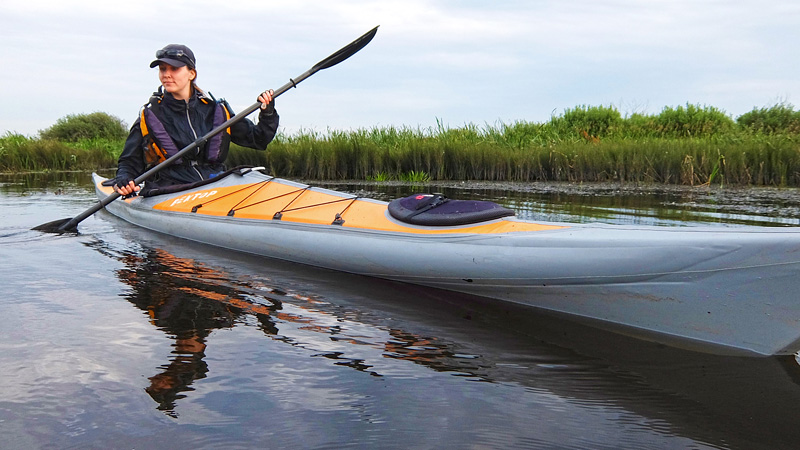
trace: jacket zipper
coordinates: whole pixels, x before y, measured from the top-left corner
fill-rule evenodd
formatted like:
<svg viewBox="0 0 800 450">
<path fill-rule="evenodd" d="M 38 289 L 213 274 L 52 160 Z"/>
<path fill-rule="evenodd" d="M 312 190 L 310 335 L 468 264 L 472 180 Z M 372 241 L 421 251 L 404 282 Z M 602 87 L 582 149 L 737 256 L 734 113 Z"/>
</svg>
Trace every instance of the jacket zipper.
<svg viewBox="0 0 800 450">
<path fill-rule="evenodd" d="M 188 102 L 186 102 L 185 107 L 185 111 L 188 124 L 191 130 L 195 140 L 199 139 L 198 138 L 196 131 L 194 128 L 190 118 Z M 191 160 L 190 165 L 195 171 L 197 173 L 201 180 L 205 179 L 202 174 L 197 168 L 197 160 Z"/>
</svg>

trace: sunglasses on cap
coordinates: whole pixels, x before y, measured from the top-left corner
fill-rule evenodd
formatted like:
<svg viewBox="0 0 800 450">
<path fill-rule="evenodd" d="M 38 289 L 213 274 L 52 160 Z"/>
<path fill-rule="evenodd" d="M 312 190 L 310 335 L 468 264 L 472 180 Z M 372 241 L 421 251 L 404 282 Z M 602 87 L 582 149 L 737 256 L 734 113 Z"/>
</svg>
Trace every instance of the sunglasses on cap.
<svg viewBox="0 0 800 450">
<path fill-rule="evenodd" d="M 167 50 L 161 49 L 156 51 L 156 58 L 160 59 L 166 57 L 176 58 L 185 57 L 191 60 L 190 56 L 181 50 L 173 50 L 175 49 Z"/>
</svg>

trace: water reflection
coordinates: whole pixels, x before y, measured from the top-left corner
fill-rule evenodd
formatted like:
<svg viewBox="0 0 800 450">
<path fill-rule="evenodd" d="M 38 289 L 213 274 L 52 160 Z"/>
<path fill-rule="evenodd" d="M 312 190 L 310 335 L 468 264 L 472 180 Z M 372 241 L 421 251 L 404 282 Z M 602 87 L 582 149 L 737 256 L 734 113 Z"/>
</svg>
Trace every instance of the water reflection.
<svg viewBox="0 0 800 450">
<path fill-rule="evenodd" d="M 0 174 L 0 194 L 7 194 L 11 193 L 24 196 L 31 195 L 40 195 L 44 194 L 65 195 L 64 199 L 66 199 L 76 192 L 86 191 L 86 186 L 91 184 L 91 174 L 83 172 L 60 172 L 40 172 L 20 174 Z"/>
<path fill-rule="evenodd" d="M 143 247 L 138 252 L 128 251 L 117 252 L 102 241 L 93 241 L 89 245 L 124 263 L 124 268 L 117 271 L 118 278 L 131 289 L 124 297 L 149 316 L 151 324 L 166 333 L 174 341 L 172 345 L 172 356 L 168 363 L 159 367 L 159 373 L 149 377 L 150 385 L 144 390 L 159 404 L 158 409 L 176 418 L 176 401 L 185 397 L 185 392 L 192 391 L 192 384 L 197 380 L 205 378 L 209 369 L 204 359 L 208 336 L 215 330 L 230 328 L 243 321 L 246 315 L 254 316 L 266 334 L 277 334 L 277 330 L 269 315 L 280 308 L 280 303 L 261 296 L 261 303 L 254 303 L 248 294 L 229 284 L 226 274 L 206 267 L 190 259 L 179 258 L 163 250 Z"/>
<path fill-rule="evenodd" d="M 432 382 L 433 373 L 448 374 L 466 383 L 477 381 L 500 385 L 518 385 L 527 392 L 518 395 L 536 398 L 535 403 L 508 404 L 516 414 L 538 414 L 542 420 L 565 420 L 567 428 L 581 429 L 580 420 L 591 420 L 583 426 L 594 427 L 603 422 L 597 415 L 612 414 L 620 428 L 633 427 L 662 435 L 692 439 L 696 447 L 741 448 L 781 448 L 800 440 L 795 411 L 800 399 L 797 362 L 790 358 L 732 358 L 692 353 L 596 330 L 509 305 L 499 305 L 481 299 L 377 280 L 351 279 L 345 294 L 359 299 L 356 307 L 339 297 L 337 302 L 281 286 L 281 273 L 269 279 L 273 265 L 259 258 L 233 272 L 192 257 L 178 256 L 164 247 L 117 245 L 111 241 L 97 240 L 86 244 L 125 264 L 116 274 L 131 289 L 123 296 L 173 341 L 170 359 L 149 373 L 147 391 L 160 411 L 178 418 L 182 399 L 189 397 L 199 380 L 229 376 L 246 368 L 229 367 L 214 375 L 205 360 L 214 331 L 239 327 L 255 327 L 269 339 L 307 352 L 307 357 L 328 359 L 334 367 L 345 367 L 376 378 L 411 379 L 427 389 L 444 389 L 440 381 Z M 347 397 L 346 381 L 327 375 L 330 400 Z M 447 393 L 429 397 L 431 414 L 449 414 Z M 587 444 L 610 440 L 633 446 L 642 442 L 636 436 L 584 438 Z M 319 292 L 338 296 L 324 284 L 335 276 L 309 268 L 308 276 L 320 279 Z M 496 443 L 502 436 L 492 435 L 489 440 Z M 545 441 L 553 443 L 556 436 L 546 436 Z M 187 248 L 177 245 L 180 254 Z"/>
<path fill-rule="evenodd" d="M 209 266 L 194 259 L 178 257 L 163 249 L 139 245 L 128 248 L 117 248 L 110 242 L 96 239 L 87 245 L 125 264 L 116 274 L 131 290 L 123 295 L 133 305 L 147 314 L 150 323 L 165 333 L 173 341 L 170 361 L 158 368 L 158 373 L 149 377 L 150 384 L 145 390 L 158 404 L 158 409 L 177 418 L 177 401 L 186 397 L 194 382 L 208 376 L 209 368 L 204 360 L 209 335 L 218 330 L 241 326 L 255 326 L 270 338 L 287 344 L 313 350 L 311 356 L 329 358 L 334 365 L 347 367 L 378 377 L 400 375 L 404 369 L 382 363 L 382 359 L 412 362 L 439 372 L 450 372 L 487 381 L 493 381 L 481 356 L 456 350 L 453 343 L 434 336 L 417 334 L 403 329 L 370 324 L 358 310 L 343 310 L 325 301 L 272 286 L 255 276 L 240 277 Z M 448 293 L 421 293 L 414 290 L 396 295 L 402 303 L 432 300 L 437 295 L 452 295 Z"/>
<path fill-rule="evenodd" d="M 472 361 L 479 357 L 456 353 L 448 343 L 434 337 L 422 336 L 400 329 L 377 327 L 358 322 L 359 312 L 326 311 L 334 307 L 326 302 L 271 286 L 254 277 L 240 278 L 192 259 L 178 257 L 162 249 L 142 246 L 119 250 L 107 241 L 97 240 L 86 244 L 125 264 L 116 274 L 130 289 L 123 297 L 147 315 L 151 324 L 168 335 L 173 342 L 170 360 L 157 368 L 158 373 L 148 377 L 150 384 L 145 390 L 158 404 L 158 409 L 173 417 L 178 417 L 177 403 L 193 389 L 192 384 L 208 376 L 209 368 L 205 360 L 209 335 L 218 330 L 242 326 L 255 326 L 271 339 L 315 351 L 311 356 L 328 358 L 337 366 L 344 366 L 378 377 L 397 374 L 397 370 L 379 363 L 381 358 L 409 361 L 440 371 L 451 372 L 470 372 L 470 376 L 478 376 L 479 365 Z"/>
<path fill-rule="evenodd" d="M 81 425 L 91 430 L 105 411 L 136 418 L 143 429 L 130 432 L 138 436 L 163 431 L 165 447 L 176 433 L 190 434 L 199 447 L 211 434 L 217 447 L 256 447 L 273 438 L 289 447 L 317 430 L 316 447 L 398 442 L 422 445 L 436 435 L 461 447 L 598 448 L 794 448 L 800 442 L 798 364 L 791 358 L 731 358 L 688 352 L 602 332 L 511 305 L 502 305 L 472 297 L 318 270 L 215 250 L 121 225 L 115 218 L 102 217 L 84 224 L 83 236 L 47 239 L 61 244 L 27 241 L 33 255 L 48 255 L 46 262 L 69 259 L 74 245 L 84 244 L 114 260 L 115 276 L 126 287 L 114 301 L 148 322 L 170 340 L 171 352 L 145 365 L 112 368 L 132 380 L 135 392 L 119 406 L 105 401 L 103 385 L 85 383 L 86 390 L 68 392 L 69 400 L 88 412 Z M 593 198 L 585 193 L 487 191 L 454 188 L 447 195 L 510 202 L 533 215 L 550 215 L 572 221 L 600 219 L 573 215 L 605 208 L 614 223 L 634 216 L 647 223 L 671 221 L 661 211 L 672 201 L 676 210 L 690 211 L 707 207 L 716 214 L 740 213 L 744 224 L 768 223 L 776 210 L 779 217 L 797 217 L 796 202 L 788 196 L 755 193 L 678 198 L 674 193 L 655 200 L 605 198 L 632 194 L 597 191 Z M 406 185 L 375 196 L 371 187 L 354 186 L 378 198 L 392 198 L 410 193 Z M 22 183 L 18 195 L 53 195 L 58 184 L 48 185 L 46 194 Z M 37 310 L 30 320 L 80 320 Z M 153 425 L 150 415 L 156 408 L 174 419 Z M 96 352 L 132 352 L 122 346 L 105 343 Z M 63 188 L 88 193 L 90 188 L 66 183 Z M 82 203 L 55 217 L 67 216 L 87 206 Z M 39 424 L 49 437 L 61 428 Z M 83 404 L 87 392 L 103 401 Z M 272 427 L 282 433 L 247 434 Z M 110 325 L 117 333 L 127 332 L 118 322 Z M 136 411 L 137 399 L 142 397 L 145 412 Z M 36 217 L 27 221 L 35 225 L 49 219 Z M 93 269 L 102 274 L 107 258 Z M 707 214 L 693 223 L 716 219 Z M 8 278 L 23 277 L 20 268 Z M 233 351 L 235 356 L 218 356 L 223 351 Z M 232 330 L 242 331 L 226 341 Z M 81 304 L 101 301 L 91 297 Z M 166 429 L 164 422 L 180 425 Z M 333 431 L 339 439 L 326 438 Z"/>
</svg>

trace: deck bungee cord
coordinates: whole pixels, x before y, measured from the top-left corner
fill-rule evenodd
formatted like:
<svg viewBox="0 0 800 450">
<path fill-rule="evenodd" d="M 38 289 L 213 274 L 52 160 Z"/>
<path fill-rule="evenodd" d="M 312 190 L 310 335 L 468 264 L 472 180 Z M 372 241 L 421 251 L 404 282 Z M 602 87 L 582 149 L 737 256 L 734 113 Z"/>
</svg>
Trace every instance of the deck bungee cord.
<svg viewBox="0 0 800 450">
<path fill-rule="evenodd" d="M 192 206 L 191 212 L 196 213 L 204 206 L 230 197 L 251 190 L 248 194 L 229 209 L 227 216 L 234 217 L 237 211 L 262 205 L 281 198 L 294 195 L 294 197 L 280 209 L 271 214 L 273 220 L 281 220 L 284 213 L 326 206 L 337 203 L 347 202 L 348 204 L 340 211 L 336 213 L 330 225 L 343 225 L 345 221 L 343 217 L 345 213 L 355 202 L 363 197 L 358 196 L 346 197 L 334 200 L 326 201 L 290 208 L 303 194 L 313 189 L 310 185 L 288 192 L 263 199 L 247 204 L 244 203 L 268 186 L 275 178 L 270 179 L 255 183 L 245 185 L 240 189 L 234 191 Z"/>
</svg>

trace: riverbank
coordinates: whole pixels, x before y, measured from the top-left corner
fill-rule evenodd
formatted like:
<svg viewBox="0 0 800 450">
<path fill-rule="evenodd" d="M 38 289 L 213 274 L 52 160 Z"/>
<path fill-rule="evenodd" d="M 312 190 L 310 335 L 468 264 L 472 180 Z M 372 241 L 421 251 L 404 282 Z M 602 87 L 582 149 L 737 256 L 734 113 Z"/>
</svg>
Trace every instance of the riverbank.
<svg viewBox="0 0 800 450">
<path fill-rule="evenodd" d="M 233 145 L 226 164 L 264 166 L 277 176 L 318 180 L 429 181 L 567 182 L 578 183 L 616 182 L 623 183 L 653 183 L 669 185 L 767 186 L 800 187 L 800 115 L 789 104 L 754 110 L 734 120 L 714 108 L 688 105 L 686 107 L 666 108 L 658 115 L 648 116 L 635 114 L 624 118 L 612 107 L 576 107 L 545 123 L 520 122 L 481 127 L 470 125 L 458 128 L 415 129 L 389 127 L 320 133 L 311 131 L 290 135 L 279 134 L 266 153 Z M 53 139 L 53 133 L 46 130 L 39 139 L 12 134 L 0 138 L 0 172 L 43 170 L 94 170 L 114 167 L 125 140 L 120 137 L 87 137 L 85 133 L 76 138 Z M 58 123 L 69 130 L 69 120 Z"/>
<path fill-rule="evenodd" d="M 515 143 L 494 141 L 478 134 L 453 140 L 448 136 L 412 136 L 391 142 L 369 138 L 365 132 L 354 132 L 347 135 L 310 139 L 280 141 L 272 144 L 267 154 L 248 149 L 232 149 L 228 165 L 249 164 L 265 166 L 274 174 L 285 177 L 324 180 L 349 179 L 419 181 L 435 180 L 440 181 L 466 180 L 536 182 L 643 182 L 686 185 L 800 186 L 800 153 L 796 135 L 761 135 L 696 138 L 611 138 L 592 141 L 577 139 L 554 141 L 542 144 L 525 141 Z"/>
</svg>

